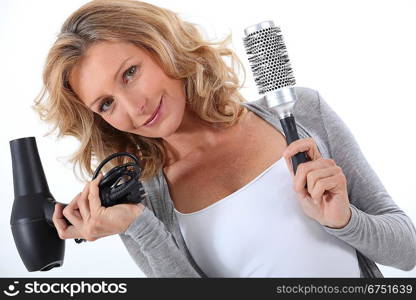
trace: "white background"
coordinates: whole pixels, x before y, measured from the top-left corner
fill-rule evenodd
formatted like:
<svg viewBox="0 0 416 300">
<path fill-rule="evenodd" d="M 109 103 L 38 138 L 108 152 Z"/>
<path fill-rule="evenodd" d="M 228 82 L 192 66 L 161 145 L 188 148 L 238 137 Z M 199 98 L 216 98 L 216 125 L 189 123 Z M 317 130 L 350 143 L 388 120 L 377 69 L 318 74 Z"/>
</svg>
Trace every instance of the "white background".
<svg viewBox="0 0 416 300">
<path fill-rule="evenodd" d="M 287 0 L 228 1 L 220 0 L 202 1 L 180 0 L 170 1 L 152 0 L 151 3 L 165 7 L 179 13 L 185 19 L 202 25 L 209 39 L 221 38 L 231 32 L 233 36 L 233 48 L 244 63 L 248 75 L 243 94 L 250 101 L 258 98 L 242 43 L 244 27 L 266 20 L 273 20 L 282 30 L 298 85 L 316 89 L 347 124 L 353 133 L 366 157 L 395 201 L 412 219 L 416 221 L 415 177 L 416 164 L 413 153 L 416 149 L 415 136 L 415 97 L 413 93 L 416 65 L 415 53 L 416 5 L 412 0 L 371 1 L 313 1 Z M 53 136 L 43 137 L 49 127 L 42 123 L 30 107 L 41 86 L 41 73 L 47 53 L 65 19 L 75 10 L 87 1 L 21 1 L 2 0 L 0 4 L 0 85 L 1 89 L 0 150 L 0 277 L 135 277 L 143 275 L 130 257 L 117 235 L 78 245 L 72 240 L 66 241 L 66 253 L 64 266 L 47 272 L 28 273 L 21 261 L 14 243 L 9 224 L 14 195 L 9 141 L 20 137 L 35 136 L 51 193 L 57 201 L 68 203 L 81 191 L 84 185 L 75 179 L 70 165 L 64 163 L 64 157 L 72 153 L 77 147 L 77 141 L 71 137 L 57 140 Z M 416 277 L 416 269 L 406 272 L 386 266 L 379 265 L 385 277 Z"/>
</svg>

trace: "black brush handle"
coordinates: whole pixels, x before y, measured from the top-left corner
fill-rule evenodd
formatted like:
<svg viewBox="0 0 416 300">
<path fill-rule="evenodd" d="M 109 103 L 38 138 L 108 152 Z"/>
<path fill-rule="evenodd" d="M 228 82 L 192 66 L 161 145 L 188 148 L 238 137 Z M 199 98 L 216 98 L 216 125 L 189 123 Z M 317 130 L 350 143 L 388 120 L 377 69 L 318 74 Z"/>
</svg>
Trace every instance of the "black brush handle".
<svg viewBox="0 0 416 300">
<path fill-rule="evenodd" d="M 289 145 L 294 141 L 299 139 L 298 133 L 297 132 L 295 120 L 293 115 L 291 115 L 280 120 L 280 122 L 284 131 L 286 138 L 287 144 Z M 291 157 L 292 161 L 293 171 L 295 175 L 297 173 L 296 172 L 298 165 L 305 162 L 310 161 L 309 157 L 307 156 L 306 152 L 298 152 L 298 153 Z M 305 188 L 307 189 L 307 184 L 305 184 Z"/>
</svg>

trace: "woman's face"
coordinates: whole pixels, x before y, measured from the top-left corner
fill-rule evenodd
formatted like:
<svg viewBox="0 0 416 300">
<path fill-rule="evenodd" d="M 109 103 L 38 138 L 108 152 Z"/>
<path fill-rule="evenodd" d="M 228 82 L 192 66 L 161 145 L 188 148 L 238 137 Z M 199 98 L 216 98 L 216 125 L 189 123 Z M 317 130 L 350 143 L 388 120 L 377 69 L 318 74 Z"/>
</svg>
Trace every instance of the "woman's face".
<svg viewBox="0 0 416 300">
<path fill-rule="evenodd" d="M 90 109 L 98 114 L 108 123 L 119 130 L 149 137 L 166 137 L 175 132 L 181 123 L 184 115 L 186 99 L 183 82 L 169 77 L 164 72 L 148 53 L 131 43 L 119 42 L 109 42 L 105 41 L 92 45 L 80 61 L 74 66 L 69 78 L 69 82 L 73 90 L 77 95 Z M 159 105 L 160 104 L 156 118 L 152 117 Z M 154 119 L 147 125 L 143 124 L 150 118 Z"/>
</svg>

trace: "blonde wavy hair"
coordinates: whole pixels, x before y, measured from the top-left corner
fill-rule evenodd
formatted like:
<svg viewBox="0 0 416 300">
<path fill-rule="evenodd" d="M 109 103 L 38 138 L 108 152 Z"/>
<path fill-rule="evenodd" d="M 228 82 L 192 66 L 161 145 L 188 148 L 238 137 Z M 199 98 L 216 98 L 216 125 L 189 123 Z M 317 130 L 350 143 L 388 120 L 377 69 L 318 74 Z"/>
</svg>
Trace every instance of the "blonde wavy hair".
<svg viewBox="0 0 416 300">
<path fill-rule="evenodd" d="M 220 42 L 211 42 L 204 40 L 196 25 L 182 20 L 172 11 L 143 2 L 132 0 L 94 0 L 84 5 L 74 12 L 64 23 L 48 54 L 43 72 L 43 86 L 32 107 L 39 115 L 42 120 L 53 124 L 53 128 L 45 136 L 59 129 L 57 137 L 72 136 L 79 140 L 81 147 L 68 159 L 73 165 L 73 172 L 78 164 L 83 180 L 86 172 L 89 176 L 93 176 L 92 159 L 96 159 L 96 165 L 112 153 L 126 151 L 134 154 L 139 158 L 142 171 L 140 179 L 146 180 L 154 176 L 165 163 L 166 155 L 161 138 L 150 138 L 121 131 L 111 126 L 97 114 L 87 108 L 71 89 L 68 80 L 71 70 L 91 45 L 101 41 L 127 41 L 149 51 L 153 58 L 163 69 L 167 75 L 175 79 L 182 79 L 185 85 L 187 101 L 186 105 L 198 116 L 211 124 L 225 128 L 236 124 L 248 109 L 240 103 L 246 102 L 239 92 L 241 87 L 236 67 L 243 70 L 245 82 L 246 73 L 240 60 L 227 45 L 231 39 L 231 33 Z M 106 171 L 115 166 L 128 161 L 128 157 L 119 157 L 110 161 L 102 170 Z M 231 66 L 226 64 L 222 57 L 230 59 Z"/>
</svg>

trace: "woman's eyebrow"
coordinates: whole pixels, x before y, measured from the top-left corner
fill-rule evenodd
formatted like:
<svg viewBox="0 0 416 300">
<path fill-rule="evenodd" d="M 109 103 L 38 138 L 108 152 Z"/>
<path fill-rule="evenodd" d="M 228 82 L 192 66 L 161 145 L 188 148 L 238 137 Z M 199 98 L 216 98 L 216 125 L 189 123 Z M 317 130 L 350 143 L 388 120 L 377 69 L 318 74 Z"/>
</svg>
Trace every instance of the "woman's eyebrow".
<svg viewBox="0 0 416 300">
<path fill-rule="evenodd" d="M 117 71 L 114 75 L 114 79 L 112 80 L 116 81 L 119 73 L 123 68 L 123 67 L 129 59 L 133 58 L 132 57 L 128 57 L 122 62 Z M 90 104 L 87 106 L 90 108 L 98 101 L 105 97 L 111 96 L 109 95 L 102 95 L 97 98 Z"/>
</svg>

